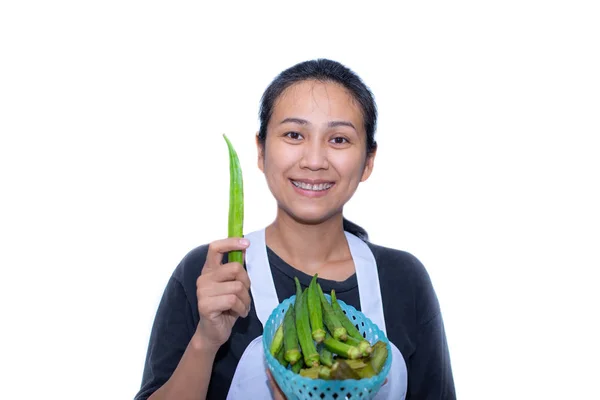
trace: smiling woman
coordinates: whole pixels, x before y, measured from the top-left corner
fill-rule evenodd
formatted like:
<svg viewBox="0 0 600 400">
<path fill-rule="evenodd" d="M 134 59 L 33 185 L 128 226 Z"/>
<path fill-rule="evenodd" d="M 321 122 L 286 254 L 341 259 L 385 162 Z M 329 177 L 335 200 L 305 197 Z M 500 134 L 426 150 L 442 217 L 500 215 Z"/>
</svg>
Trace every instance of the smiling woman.
<svg viewBox="0 0 600 400">
<path fill-rule="evenodd" d="M 277 204 L 276 219 L 266 227 L 238 238 L 219 239 L 194 249 L 182 260 L 169 281 L 158 310 L 150 338 L 142 385 L 135 399 L 245 399 L 284 398 L 276 383 L 267 374 L 261 343 L 261 337 L 266 320 L 279 303 L 293 295 L 295 277 L 306 289 L 315 273 L 324 292 L 335 291 L 337 298 L 363 312 L 386 334 L 391 344 L 393 360 L 387 382 L 377 395 L 377 399 L 456 398 L 440 306 L 426 270 L 416 257 L 406 252 L 369 243 L 366 230 L 344 219 L 343 209 L 358 188 L 372 174 L 377 146 L 375 139 L 377 112 L 373 96 L 361 79 L 345 66 L 330 60 L 315 60 L 298 64 L 279 74 L 263 94 L 260 112 L 260 128 L 256 136 L 258 165 Z M 244 265 L 227 261 L 227 253 L 236 250 L 245 251 Z"/>
</svg>

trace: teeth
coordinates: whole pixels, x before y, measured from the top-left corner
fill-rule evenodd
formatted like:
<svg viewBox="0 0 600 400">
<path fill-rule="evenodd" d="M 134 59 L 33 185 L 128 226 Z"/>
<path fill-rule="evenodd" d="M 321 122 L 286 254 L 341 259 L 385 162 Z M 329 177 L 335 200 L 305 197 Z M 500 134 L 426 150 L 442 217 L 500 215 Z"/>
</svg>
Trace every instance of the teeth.
<svg viewBox="0 0 600 400">
<path fill-rule="evenodd" d="M 333 184 L 331 183 L 313 184 L 315 185 L 302 182 L 292 181 L 295 186 L 306 190 L 319 191 L 326 190 L 333 186 Z"/>
</svg>

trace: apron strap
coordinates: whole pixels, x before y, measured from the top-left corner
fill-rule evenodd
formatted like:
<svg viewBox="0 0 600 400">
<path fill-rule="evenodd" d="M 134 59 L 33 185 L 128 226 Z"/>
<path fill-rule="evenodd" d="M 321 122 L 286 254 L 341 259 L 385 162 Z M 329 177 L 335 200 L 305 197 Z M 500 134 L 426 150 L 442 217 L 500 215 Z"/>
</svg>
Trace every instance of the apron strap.
<svg viewBox="0 0 600 400">
<path fill-rule="evenodd" d="M 361 312 L 365 315 L 383 331 L 386 336 L 387 336 L 379 279 L 376 261 L 371 250 L 365 242 L 356 236 L 348 232 L 345 232 L 355 267 L 359 289 L 359 295 L 361 307 Z"/>
<path fill-rule="evenodd" d="M 268 259 L 265 235 L 265 228 L 255 231 L 243 236 L 250 241 L 250 245 L 246 250 L 246 267 L 251 283 L 251 291 L 256 312 L 260 321 L 264 327 L 273 310 L 279 305 L 279 301 L 276 290 Z"/>
</svg>

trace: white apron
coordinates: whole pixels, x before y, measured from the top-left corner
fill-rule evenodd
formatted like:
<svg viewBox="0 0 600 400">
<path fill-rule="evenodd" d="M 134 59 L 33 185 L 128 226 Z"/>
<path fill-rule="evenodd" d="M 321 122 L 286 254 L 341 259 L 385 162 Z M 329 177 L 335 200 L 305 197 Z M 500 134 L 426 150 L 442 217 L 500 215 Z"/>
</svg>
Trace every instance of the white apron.
<svg viewBox="0 0 600 400">
<path fill-rule="evenodd" d="M 279 303 L 268 259 L 265 236 L 265 230 L 261 229 L 244 236 L 251 242 L 246 251 L 246 266 L 251 282 L 251 291 L 258 318 L 264 327 L 273 309 L 277 307 Z M 359 295 L 362 312 L 369 318 L 387 335 L 383 311 L 377 268 L 374 256 L 365 242 L 350 233 L 345 232 L 355 267 L 359 290 Z M 266 372 L 267 368 L 262 345 L 262 336 L 259 336 L 250 343 L 244 352 L 238 364 L 226 400 L 267 399 L 273 398 Z M 387 383 L 382 386 L 374 399 L 378 400 L 404 400 L 407 389 L 407 370 L 404 359 L 397 347 L 390 341 L 393 359 Z"/>
</svg>

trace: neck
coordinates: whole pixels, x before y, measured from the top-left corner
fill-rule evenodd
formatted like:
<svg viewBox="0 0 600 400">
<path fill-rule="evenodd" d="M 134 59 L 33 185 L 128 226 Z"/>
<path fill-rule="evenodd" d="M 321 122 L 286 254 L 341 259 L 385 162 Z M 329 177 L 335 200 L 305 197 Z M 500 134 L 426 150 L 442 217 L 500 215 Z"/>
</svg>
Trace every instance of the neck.
<svg viewBox="0 0 600 400">
<path fill-rule="evenodd" d="M 343 262 L 351 258 L 350 252 L 343 229 L 343 218 L 342 213 L 320 224 L 310 225 L 300 223 L 279 209 L 274 222 L 266 228 L 266 239 L 267 245 L 289 264 L 309 275 L 321 270 L 327 264 Z"/>
</svg>

